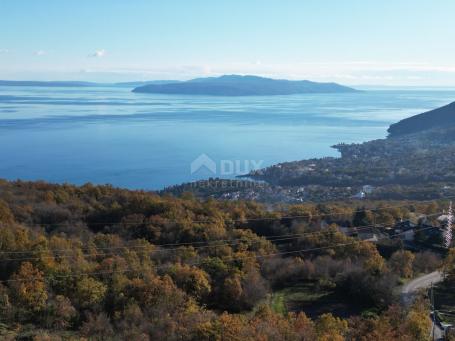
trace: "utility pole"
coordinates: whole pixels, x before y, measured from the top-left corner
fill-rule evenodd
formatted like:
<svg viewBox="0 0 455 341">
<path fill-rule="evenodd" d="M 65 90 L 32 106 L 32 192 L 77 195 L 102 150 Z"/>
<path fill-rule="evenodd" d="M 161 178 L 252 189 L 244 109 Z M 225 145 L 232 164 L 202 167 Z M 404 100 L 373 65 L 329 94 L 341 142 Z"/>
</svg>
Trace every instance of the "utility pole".
<svg viewBox="0 0 455 341">
<path fill-rule="evenodd" d="M 432 317 L 433 321 L 432 321 L 431 340 L 435 341 L 434 340 L 435 330 L 436 317 L 435 314 L 434 299 L 433 286 L 433 282 L 431 282 L 430 297 L 430 302 L 432 313 Z"/>
</svg>

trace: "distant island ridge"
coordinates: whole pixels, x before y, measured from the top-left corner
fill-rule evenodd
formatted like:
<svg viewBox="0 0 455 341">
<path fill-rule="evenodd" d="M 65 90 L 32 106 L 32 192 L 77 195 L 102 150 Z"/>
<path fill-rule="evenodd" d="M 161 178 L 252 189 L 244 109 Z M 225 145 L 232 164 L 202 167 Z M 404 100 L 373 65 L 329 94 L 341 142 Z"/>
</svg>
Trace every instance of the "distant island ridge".
<svg viewBox="0 0 455 341">
<path fill-rule="evenodd" d="M 168 80 L 138 81 L 111 83 L 103 83 L 79 81 L 33 81 L 27 80 L 23 81 L 5 80 L 0 80 L 0 86 L 23 86 L 46 87 L 126 87 L 133 88 L 132 92 L 139 93 L 171 94 L 190 95 L 231 96 L 260 96 L 283 95 L 301 94 L 310 93 L 350 93 L 360 91 L 355 89 L 335 83 L 322 83 L 305 80 L 296 81 L 281 79 L 274 79 L 248 75 L 244 76 L 238 75 L 224 75 L 219 77 L 196 78 L 188 81 Z"/>
<path fill-rule="evenodd" d="M 111 83 L 85 82 L 87 81 L 51 81 L 15 80 L 0 80 L 0 86 L 22 86 L 45 87 L 127 87 L 132 88 L 146 85 L 153 84 L 175 83 L 180 82 L 177 80 L 162 80 L 140 81 L 121 82 Z"/>
<path fill-rule="evenodd" d="M 218 77 L 198 78 L 184 82 L 180 82 L 160 84 L 149 84 L 137 87 L 132 92 L 143 93 L 174 94 L 187 95 L 237 96 L 260 96 L 285 95 L 311 93 L 346 93 L 357 92 L 358 90 L 335 83 L 319 83 L 306 80 L 296 81 L 281 79 L 274 79 L 248 75 L 244 76 L 238 75 L 225 75 Z"/>
</svg>

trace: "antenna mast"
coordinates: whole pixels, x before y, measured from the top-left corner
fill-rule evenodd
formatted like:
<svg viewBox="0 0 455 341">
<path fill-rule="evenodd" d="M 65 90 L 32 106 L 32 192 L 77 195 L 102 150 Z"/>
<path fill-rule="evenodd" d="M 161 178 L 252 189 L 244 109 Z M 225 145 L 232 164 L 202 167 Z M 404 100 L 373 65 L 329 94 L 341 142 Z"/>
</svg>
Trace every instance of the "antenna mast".
<svg viewBox="0 0 455 341">
<path fill-rule="evenodd" d="M 450 201 L 449 206 L 447 217 L 447 224 L 446 228 L 444 232 L 444 245 L 446 248 L 450 248 L 452 240 L 452 228 L 453 218 L 452 201 Z"/>
</svg>

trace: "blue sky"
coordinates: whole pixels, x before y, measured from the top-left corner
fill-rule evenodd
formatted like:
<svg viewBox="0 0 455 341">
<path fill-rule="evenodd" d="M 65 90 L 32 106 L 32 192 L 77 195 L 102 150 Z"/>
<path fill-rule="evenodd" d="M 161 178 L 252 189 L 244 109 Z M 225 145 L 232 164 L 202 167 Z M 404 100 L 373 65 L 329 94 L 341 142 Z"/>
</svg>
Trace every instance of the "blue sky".
<svg viewBox="0 0 455 341">
<path fill-rule="evenodd" d="M 114 81 L 152 79 L 188 79 L 194 77 L 229 73 L 252 74 L 281 78 L 333 81 L 346 84 L 419 85 L 455 86 L 455 20 L 455 0 L 390 1 L 266 0 L 180 0 L 133 0 L 129 1 L 111 0 L 0 0 L 0 79 L 69 79 L 103 81 Z"/>
</svg>

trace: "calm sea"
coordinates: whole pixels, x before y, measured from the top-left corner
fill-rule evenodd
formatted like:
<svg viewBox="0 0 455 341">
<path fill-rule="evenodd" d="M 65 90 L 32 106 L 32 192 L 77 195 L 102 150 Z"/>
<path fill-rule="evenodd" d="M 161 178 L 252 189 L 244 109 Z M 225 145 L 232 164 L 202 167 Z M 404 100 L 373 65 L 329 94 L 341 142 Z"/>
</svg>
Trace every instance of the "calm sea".
<svg viewBox="0 0 455 341">
<path fill-rule="evenodd" d="M 30 87 L 0 87 L 0 178 L 13 179 L 41 179 L 57 183 L 68 182 L 78 184 L 89 182 L 100 184 L 106 183 L 129 188 L 159 189 L 171 185 L 211 176 L 232 177 L 258 166 L 265 167 L 279 162 L 326 156 L 337 156 L 331 145 L 341 142 L 359 142 L 385 137 L 388 125 L 401 119 L 455 101 L 455 91 L 371 91 L 349 94 L 319 94 L 265 97 L 218 97 L 167 95 L 151 95 L 131 93 L 129 88 L 102 87 L 58 88 Z"/>
</svg>

